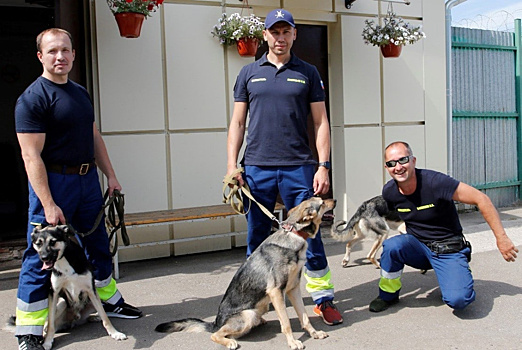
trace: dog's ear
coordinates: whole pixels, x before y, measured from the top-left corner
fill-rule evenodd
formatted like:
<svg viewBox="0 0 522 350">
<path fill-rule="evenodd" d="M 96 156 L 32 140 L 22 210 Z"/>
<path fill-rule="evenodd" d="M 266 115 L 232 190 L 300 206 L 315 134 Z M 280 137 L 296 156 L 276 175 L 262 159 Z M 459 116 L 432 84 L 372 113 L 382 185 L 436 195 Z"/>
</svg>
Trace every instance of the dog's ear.
<svg viewBox="0 0 522 350">
<path fill-rule="evenodd" d="M 70 229 L 68 225 L 58 225 L 56 227 L 60 230 L 62 231 L 66 234 L 70 234 Z"/>
<path fill-rule="evenodd" d="M 311 225 L 316 217 L 317 217 L 318 213 L 316 209 L 313 205 L 304 207 L 300 208 L 301 207 L 295 208 L 297 209 L 293 214 L 293 215 L 288 218 L 287 222 L 295 227 L 299 231 Z"/>
<path fill-rule="evenodd" d="M 309 222 L 315 219 L 318 213 L 317 214 L 317 209 L 313 206 L 309 206 L 311 207 L 306 208 L 304 212 L 301 220 L 298 221 L 302 222 Z"/>
<path fill-rule="evenodd" d="M 39 224 L 40 225 L 35 225 L 31 234 L 31 241 L 34 242 L 36 238 L 36 235 L 41 232 L 41 231 L 44 227 L 43 225 Z"/>
</svg>

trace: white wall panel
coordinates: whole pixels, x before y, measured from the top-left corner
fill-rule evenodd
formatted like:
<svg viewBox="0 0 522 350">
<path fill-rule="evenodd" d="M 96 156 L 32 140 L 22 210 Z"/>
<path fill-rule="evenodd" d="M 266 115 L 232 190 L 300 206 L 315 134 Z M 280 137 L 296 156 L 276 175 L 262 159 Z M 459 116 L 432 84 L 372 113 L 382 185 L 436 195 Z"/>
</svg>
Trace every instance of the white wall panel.
<svg viewBox="0 0 522 350">
<path fill-rule="evenodd" d="M 345 6 L 345 0 L 334 0 L 334 11 L 342 13 L 377 13 L 378 6 L 377 1 L 371 0 L 357 0 L 353 2 L 351 8 L 347 9 Z"/>
<path fill-rule="evenodd" d="M 291 11 L 295 8 L 299 8 L 309 10 L 313 10 L 332 11 L 332 0 L 284 0 L 284 4 L 285 8 L 293 9 Z"/>
<path fill-rule="evenodd" d="M 376 195 L 381 194 L 383 183 L 383 157 L 382 153 L 383 147 L 381 141 L 381 127 L 345 128 L 346 170 L 346 188 L 348 215 L 349 219 L 361 203 L 366 200 Z M 341 216 L 345 213 L 339 213 Z"/>
<path fill-rule="evenodd" d="M 400 57 L 383 59 L 384 102 L 384 120 L 387 122 L 401 122 L 424 121 L 424 76 L 423 53 L 423 40 L 414 44 L 404 46 Z M 410 21 L 414 25 L 420 25 L 420 22 Z"/>
<path fill-rule="evenodd" d="M 174 224 L 174 238 L 176 239 L 197 237 L 206 236 L 214 234 L 227 233 L 231 232 L 230 219 L 218 219 L 201 222 L 187 223 L 182 222 Z M 220 238 L 205 239 L 186 242 L 176 243 L 174 246 L 174 255 L 178 255 L 191 254 L 212 251 L 230 249 L 232 240 L 230 237 L 224 237 Z"/>
<path fill-rule="evenodd" d="M 172 134 L 171 139 L 172 184 L 173 194 L 173 207 L 178 208 L 221 204 L 222 196 L 222 180 L 226 172 L 226 132 L 217 133 Z"/>
<path fill-rule="evenodd" d="M 343 88 L 345 92 L 343 103 L 344 103 L 344 124 L 363 124 L 380 123 L 381 118 L 380 105 L 380 76 L 379 55 L 378 48 L 364 44 L 360 33 L 363 27 L 365 18 L 361 17 L 352 17 L 345 16 L 341 17 L 342 23 L 343 45 L 342 53 L 343 59 Z"/>
<path fill-rule="evenodd" d="M 165 15 L 165 24 L 169 121 L 169 129 L 174 130 L 185 129 L 222 128 L 226 127 L 226 109 L 225 70 L 222 45 L 209 33 L 221 15 L 221 8 L 213 6 L 181 5 L 165 3 L 164 7 Z"/>
<path fill-rule="evenodd" d="M 166 244 L 161 245 L 149 246 L 136 248 L 124 249 L 119 249 L 119 262 L 124 262 L 148 259 L 166 257 L 170 256 L 170 245 Z M 161 241 L 169 239 L 169 225 L 163 225 L 159 226 L 149 226 L 131 227 L 127 229 L 130 241 L 131 245 L 132 244 Z M 120 247 L 123 244 L 119 238 Z"/>
<path fill-rule="evenodd" d="M 125 210 L 130 213 L 135 212 L 167 209 L 168 205 L 167 199 L 166 152 L 164 139 L 164 135 L 112 135 L 103 137 L 105 142 L 114 168 L 119 181 L 122 186 L 122 191 L 125 195 Z"/>
<path fill-rule="evenodd" d="M 162 68 L 160 20 L 162 8 L 144 21 L 140 38 L 130 39 L 120 37 L 115 19 L 105 0 L 96 0 L 96 24 L 98 79 L 101 129 L 105 132 L 119 131 L 152 130 L 162 129 L 164 124 L 163 72 Z"/>
<path fill-rule="evenodd" d="M 374 0 L 357 0 L 352 3 L 352 7 L 350 9 L 346 9 L 345 4 L 345 0 L 334 0 L 334 11 L 338 12 L 363 14 L 370 13 L 378 14 L 378 1 Z M 423 0 L 412 0 L 409 5 L 395 1 L 392 5 L 394 10 L 398 15 L 405 16 L 413 16 L 420 17 L 422 13 Z M 382 1 L 381 4 L 381 11 L 384 15 L 388 9 L 389 3 Z"/>
<path fill-rule="evenodd" d="M 269 7 L 278 8 L 282 5 L 280 5 L 280 0 L 248 0 L 249 7 L 250 6 L 258 6 Z M 244 2 L 239 0 L 225 0 L 226 4 L 231 6 L 235 6 L 239 7 L 239 12 L 244 5 Z M 248 11 L 245 8 L 244 12 Z"/>
</svg>

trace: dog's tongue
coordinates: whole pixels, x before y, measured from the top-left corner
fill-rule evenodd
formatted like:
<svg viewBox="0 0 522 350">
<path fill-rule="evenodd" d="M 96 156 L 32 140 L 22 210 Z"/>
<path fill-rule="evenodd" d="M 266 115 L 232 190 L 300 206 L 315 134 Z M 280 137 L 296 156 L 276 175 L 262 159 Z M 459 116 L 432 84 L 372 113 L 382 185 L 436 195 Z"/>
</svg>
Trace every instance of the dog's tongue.
<svg viewBox="0 0 522 350">
<path fill-rule="evenodd" d="M 49 270 L 53 268 L 54 264 L 52 263 L 47 262 L 43 262 L 42 270 Z"/>
</svg>

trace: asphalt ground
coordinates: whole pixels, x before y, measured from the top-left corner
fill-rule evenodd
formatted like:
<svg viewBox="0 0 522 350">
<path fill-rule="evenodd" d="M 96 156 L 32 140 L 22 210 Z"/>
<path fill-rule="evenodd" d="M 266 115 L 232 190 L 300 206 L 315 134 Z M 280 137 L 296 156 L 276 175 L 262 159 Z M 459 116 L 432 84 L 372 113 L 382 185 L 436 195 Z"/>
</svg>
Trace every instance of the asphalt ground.
<svg viewBox="0 0 522 350">
<path fill-rule="evenodd" d="M 496 248 L 494 236 L 478 212 L 460 214 L 466 236 L 473 246 L 471 266 L 475 281 L 476 301 L 463 310 L 455 311 L 443 304 L 434 271 L 422 274 L 417 270 L 406 268 L 402 278 L 403 284 L 400 302 L 379 314 L 369 312 L 368 305 L 378 294 L 379 270 L 364 259 L 372 243 L 369 239 L 354 248 L 349 268 L 341 268 L 341 261 L 344 254 L 344 243 L 324 238 L 335 289 L 335 302 L 344 319 L 344 323 L 337 326 L 327 326 L 313 312 L 313 302 L 302 284 L 305 305 L 315 329 L 327 331 L 330 337 L 320 340 L 312 339 L 302 330 L 292 307 L 287 308 L 295 337 L 309 349 L 522 349 L 522 221 L 522 208 L 507 208 L 499 210 L 507 233 L 521 252 L 517 261 L 513 263 L 505 262 Z M 245 258 L 245 248 L 211 253 L 125 263 L 121 264 L 121 277 L 118 281 L 119 288 L 128 302 L 141 308 L 146 316 L 136 320 L 111 319 L 116 327 L 130 338 L 118 342 L 108 336 L 100 323 L 91 323 L 57 335 L 54 342 L 54 349 L 109 349 L 113 350 L 134 349 L 225 349 L 221 346 L 212 342 L 208 333 L 182 333 L 166 334 L 154 332 L 154 328 L 160 323 L 180 318 L 195 317 L 210 321 L 214 319 L 220 301 L 233 275 Z M 288 349 L 285 338 L 281 332 L 275 312 L 272 308 L 265 318 L 268 322 L 238 340 L 242 349 Z M 0 270 L 0 318 L 5 321 L 14 312 L 19 268 L 8 267 Z M 1 349 L 16 349 L 16 339 L 9 327 L 4 327 L 0 332 Z"/>
</svg>

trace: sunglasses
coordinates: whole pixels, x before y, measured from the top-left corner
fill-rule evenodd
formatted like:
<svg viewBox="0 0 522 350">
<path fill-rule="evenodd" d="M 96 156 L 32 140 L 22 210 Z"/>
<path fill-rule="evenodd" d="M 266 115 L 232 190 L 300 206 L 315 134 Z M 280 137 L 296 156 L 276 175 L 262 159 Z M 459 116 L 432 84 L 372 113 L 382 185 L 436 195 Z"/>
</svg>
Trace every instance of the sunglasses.
<svg viewBox="0 0 522 350">
<path fill-rule="evenodd" d="M 395 167 L 397 163 L 401 164 L 402 165 L 409 163 L 410 159 L 414 156 L 406 156 L 396 160 L 392 160 L 385 162 L 385 165 L 390 168 L 391 168 Z"/>
</svg>

